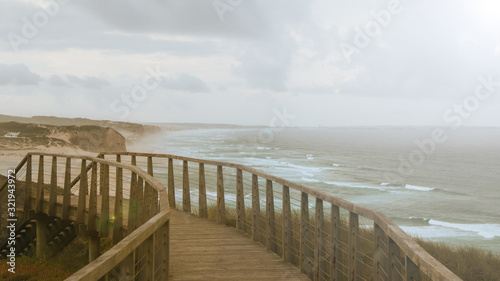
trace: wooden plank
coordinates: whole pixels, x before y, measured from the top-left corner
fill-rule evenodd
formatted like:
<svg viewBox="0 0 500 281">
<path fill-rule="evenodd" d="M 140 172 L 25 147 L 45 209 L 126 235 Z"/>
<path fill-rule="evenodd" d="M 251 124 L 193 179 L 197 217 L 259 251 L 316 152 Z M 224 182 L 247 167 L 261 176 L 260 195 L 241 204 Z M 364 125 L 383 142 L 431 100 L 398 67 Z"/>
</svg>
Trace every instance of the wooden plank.
<svg viewBox="0 0 500 281">
<path fill-rule="evenodd" d="M 283 214 L 282 219 L 283 217 L 282 228 L 283 226 L 282 233 L 282 243 L 283 258 L 285 262 L 289 262 L 295 264 L 292 250 L 293 248 L 293 237 L 292 218 L 291 211 L 290 192 L 288 186 L 284 185 L 283 188 Z"/>
<path fill-rule="evenodd" d="M 62 219 L 65 220 L 69 220 L 70 218 L 70 209 L 71 197 L 70 199 L 71 193 L 71 157 L 67 157 L 66 159 L 65 172 L 65 178 L 64 185 L 63 198 L 62 215 Z"/>
<path fill-rule="evenodd" d="M 388 269 L 388 259 L 385 253 L 384 248 L 387 244 L 387 237 L 381 227 L 375 222 L 374 225 L 374 245 L 373 264 L 374 274 L 373 272 L 374 281 L 385 281 L 387 277 Z"/>
<path fill-rule="evenodd" d="M 271 251 L 267 251 L 262 245 L 248 238 L 240 231 L 234 228 L 224 227 L 214 227 L 215 231 L 206 232 L 206 225 L 218 225 L 204 219 L 173 210 L 171 216 L 171 225 L 179 225 L 180 229 L 170 228 L 170 265 L 169 280 L 307 280 L 309 279 L 291 264 L 282 262 L 279 256 Z M 186 240 L 184 227 L 200 234 L 207 239 Z M 227 242 L 235 242 L 230 244 L 218 243 L 213 243 L 213 239 L 217 239 L 222 236 Z"/>
<path fill-rule="evenodd" d="M 314 269 L 313 273 L 314 275 L 314 280 L 322 280 L 322 271 L 325 272 L 324 262 L 322 262 L 324 248 L 323 250 L 324 240 L 323 239 L 324 227 L 323 199 L 316 198 L 315 219 L 315 233 L 314 256 Z"/>
<path fill-rule="evenodd" d="M 168 192 L 169 204 L 170 208 L 175 209 L 176 205 L 175 198 L 175 190 L 174 175 L 173 164 L 173 160 L 174 159 L 170 158 L 168 160 Z"/>
<path fill-rule="evenodd" d="M 405 262 L 405 266 L 406 264 L 405 271 L 405 276 L 406 280 L 419 281 L 421 280 L 420 271 L 419 269 L 411 259 L 407 256 L 406 255 Z"/>
<path fill-rule="evenodd" d="M 348 265 L 349 275 L 348 273 L 349 280 L 360 280 L 361 272 L 360 256 L 359 231 L 359 215 L 350 211 L 349 216 L 349 232 L 348 241 L 349 249 L 348 253 L 349 257 Z"/>
<path fill-rule="evenodd" d="M 223 172 L 223 167 L 218 165 L 217 170 L 217 205 L 216 218 L 216 222 L 219 224 L 225 224 L 225 198 L 224 193 Z"/>
<path fill-rule="evenodd" d="M 53 217 L 57 216 L 56 212 L 57 192 L 57 157 L 53 155 L 52 159 L 51 176 L 50 192 L 49 207 L 48 214 L 49 216 Z"/>
<path fill-rule="evenodd" d="M 243 183 L 243 176 L 242 171 L 241 169 L 237 169 L 236 182 L 236 192 L 237 196 L 236 209 L 236 228 L 242 231 L 246 231 L 246 225 L 245 204 L 244 196 Z"/>
<path fill-rule="evenodd" d="M 271 180 L 266 180 L 266 227 L 267 225 L 266 232 L 266 241 L 267 249 L 272 251 L 276 253 L 277 252 L 276 233 L 275 214 L 274 201 L 273 188 L 273 184 Z"/>
<path fill-rule="evenodd" d="M 109 221 L 110 217 L 109 210 L 110 212 L 109 205 L 109 165 L 105 164 L 101 164 L 102 183 L 101 188 L 101 196 L 102 196 L 100 216 L 100 237 L 109 237 Z"/>
<path fill-rule="evenodd" d="M 184 212 L 192 213 L 191 212 L 191 202 L 190 195 L 189 178 L 188 163 L 187 161 L 183 161 L 183 208 Z"/>
<path fill-rule="evenodd" d="M 38 171 L 38 175 L 37 182 L 38 180 L 37 191 L 37 197 L 35 211 L 37 213 L 42 213 L 43 211 L 44 188 L 44 156 L 40 154 L 39 159 Z"/>
<path fill-rule="evenodd" d="M 199 163 L 199 213 L 200 217 L 204 218 L 208 218 L 207 196 L 206 191 L 205 171 L 203 163 Z"/>
<path fill-rule="evenodd" d="M 342 266 L 341 265 L 343 261 L 340 241 L 341 241 L 341 231 L 340 208 L 335 205 L 331 205 L 331 213 L 330 246 L 331 253 L 330 254 L 330 281 L 337 280 L 335 281 L 343 280 Z"/>
<path fill-rule="evenodd" d="M 87 229 L 89 233 L 89 235 L 94 236 L 96 236 L 97 224 L 97 187 L 98 171 L 97 169 L 98 167 L 96 162 L 92 162 L 91 173 L 91 181 L 89 197 L 89 205 L 88 218 Z"/>
<path fill-rule="evenodd" d="M 254 174 L 252 174 L 252 236 L 253 240 L 260 242 L 261 241 L 260 230 L 260 198 L 259 191 L 258 176 Z"/>
<path fill-rule="evenodd" d="M 76 220 L 78 224 L 83 224 L 85 223 L 86 201 L 86 197 L 88 188 L 87 169 L 86 161 L 84 158 L 81 163 L 80 182 L 78 199 L 77 220 Z"/>
<path fill-rule="evenodd" d="M 308 262 L 310 257 L 309 253 L 310 251 L 307 245 L 310 241 L 309 218 L 309 211 L 308 194 L 302 191 L 301 196 L 301 204 L 300 227 L 300 268 L 301 272 L 310 272 L 311 268 L 309 268 Z"/>
<path fill-rule="evenodd" d="M 404 276 L 403 276 L 398 272 L 402 272 L 402 268 L 400 267 L 401 263 L 401 251 L 399 247 L 391 237 L 389 237 L 388 252 L 390 270 L 389 273 L 389 279 L 387 280 L 394 281 L 402 281 Z"/>
<path fill-rule="evenodd" d="M 118 243 L 122 239 L 123 231 L 123 174 L 123 169 L 117 166 L 116 171 L 115 197 L 114 216 L 113 239 L 114 244 Z M 117 162 L 121 162 L 121 159 L 119 155 L 117 155 Z"/>
</svg>

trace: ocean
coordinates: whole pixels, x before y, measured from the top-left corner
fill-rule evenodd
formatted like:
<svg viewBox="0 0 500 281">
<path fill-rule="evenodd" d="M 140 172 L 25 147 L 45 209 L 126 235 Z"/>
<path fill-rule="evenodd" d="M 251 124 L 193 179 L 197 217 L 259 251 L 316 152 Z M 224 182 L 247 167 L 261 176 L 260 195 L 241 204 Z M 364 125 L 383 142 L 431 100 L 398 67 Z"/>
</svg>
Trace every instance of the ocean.
<svg viewBox="0 0 500 281">
<path fill-rule="evenodd" d="M 205 129 L 170 132 L 146 140 L 140 144 L 152 148 L 152 152 L 170 154 L 244 164 L 292 181 L 300 183 L 352 202 L 383 213 L 411 235 L 455 245 L 470 245 L 486 249 L 500 254 L 500 129 L 492 128 L 462 128 L 456 129 L 420 128 L 262 128 L 258 129 Z"/>
</svg>

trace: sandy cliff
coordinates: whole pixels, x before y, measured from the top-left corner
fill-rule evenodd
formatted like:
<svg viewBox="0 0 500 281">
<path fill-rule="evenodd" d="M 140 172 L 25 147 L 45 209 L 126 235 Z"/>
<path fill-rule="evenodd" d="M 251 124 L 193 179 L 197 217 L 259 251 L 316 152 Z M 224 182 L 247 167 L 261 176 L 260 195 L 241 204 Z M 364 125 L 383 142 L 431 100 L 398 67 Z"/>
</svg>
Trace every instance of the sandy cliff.
<svg viewBox="0 0 500 281">
<path fill-rule="evenodd" d="M 80 149 L 93 152 L 108 151 L 126 151 L 126 139 L 119 133 L 115 130 L 111 128 L 96 126 L 55 126 L 40 124 L 28 124 L 13 122 L 0 123 L 0 149 L 7 150 L 30 149 L 39 149 L 47 147 L 68 147 Z"/>
</svg>

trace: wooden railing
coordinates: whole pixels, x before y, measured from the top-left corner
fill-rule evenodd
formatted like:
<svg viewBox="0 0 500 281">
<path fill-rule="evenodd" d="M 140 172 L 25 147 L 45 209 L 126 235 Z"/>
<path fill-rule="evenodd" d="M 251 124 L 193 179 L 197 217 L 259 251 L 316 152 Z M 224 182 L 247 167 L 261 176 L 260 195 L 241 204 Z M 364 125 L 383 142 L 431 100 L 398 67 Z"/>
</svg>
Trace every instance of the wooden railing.
<svg viewBox="0 0 500 281">
<path fill-rule="evenodd" d="M 462 280 L 426 252 L 409 236 L 383 214 L 346 201 L 303 185 L 280 178 L 243 165 L 162 154 L 127 153 L 104 153 L 100 155 L 105 158 L 116 157 L 146 170 L 162 183 L 168 187 L 168 199 L 170 206 L 205 218 L 209 217 L 220 223 L 234 226 L 282 257 L 285 261 L 293 264 L 313 280 Z"/>
<path fill-rule="evenodd" d="M 38 237 L 38 227 L 47 227 L 46 222 L 48 218 L 58 218 L 64 221 L 74 221 L 79 225 L 78 235 L 89 238 L 89 264 L 66 280 L 97 280 L 101 278 L 120 280 L 168 280 L 169 226 L 170 211 L 165 187 L 152 176 L 152 168 L 147 172 L 132 165 L 120 163 L 120 155 L 113 161 L 90 157 L 54 154 L 29 153 L 16 169 L 17 173 L 17 186 L 16 195 L 19 210 L 18 225 L 27 220 L 36 220 L 37 236 L 36 250 L 37 256 L 46 252 L 48 245 L 43 236 Z M 100 237 L 110 237 L 116 245 L 99 257 Z M 0 187 L 0 198 L 5 197 L 6 187 Z M 2 207 L 0 215 L 4 222 L 7 215 Z M 78 180 L 72 179 L 72 175 L 78 175 Z M 6 232 L 5 228 L 0 227 L 0 232 Z"/>
</svg>

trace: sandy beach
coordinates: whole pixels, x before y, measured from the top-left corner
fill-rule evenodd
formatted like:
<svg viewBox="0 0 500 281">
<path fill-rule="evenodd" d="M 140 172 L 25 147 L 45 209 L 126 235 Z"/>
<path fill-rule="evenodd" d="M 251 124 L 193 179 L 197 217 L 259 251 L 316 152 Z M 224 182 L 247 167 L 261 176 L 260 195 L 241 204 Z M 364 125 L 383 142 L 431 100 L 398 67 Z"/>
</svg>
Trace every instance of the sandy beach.
<svg viewBox="0 0 500 281">
<path fill-rule="evenodd" d="M 19 163 L 26 155 L 27 153 L 32 152 L 56 153 L 60 154 L 77 155 L 96 156 L 97 153 L 74 148 L 66 147 L 39 147 L 38 149 L 32 150 L 23 150 L 25 149 L 17 150 L 0 150 L 0 174 L 6 175 L 8 169 L 15 168 Z"/>
</svg>

